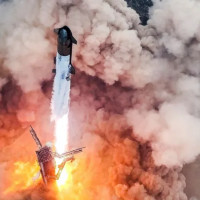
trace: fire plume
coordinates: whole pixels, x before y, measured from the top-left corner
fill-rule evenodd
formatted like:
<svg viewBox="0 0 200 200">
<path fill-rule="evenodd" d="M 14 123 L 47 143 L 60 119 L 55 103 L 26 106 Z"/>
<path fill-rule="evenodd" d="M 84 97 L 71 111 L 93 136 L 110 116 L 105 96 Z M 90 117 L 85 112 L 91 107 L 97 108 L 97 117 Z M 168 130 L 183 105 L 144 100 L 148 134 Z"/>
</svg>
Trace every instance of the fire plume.
<svg viewBox="0 0 200 200">
<path fill-rule="evenodd" d="M 13 192 L 26 189 L 33 185 L 34 183 L 33 178 L 39 170 L 39 167 L 37 163 L 35 161 L 34 163 L 28 162 L 16 161 L 13 165 L 12 173 L 10 174 L 9 179 L 10 185 L 4 190 L 4 194 L 12 193 Z M 36 183 L 38 183 L 39 180 L 35 182 Z"/>
<path fill-rule="evenodd" d="M 56 124 L 55 129 L 55 142 L 56 152 L 60 154 L 65 152 L 66 150 L 68 145 L 67 140 L 68 142 L 68 113 L 61 118 L 57 119 L 55 123 Z M 57 185 L 59 188 L 63 186 L 66 182 L 68 178 L 68 170 L 65 168 L 64 168 L 59 179 L 58 181 L 57 179 Z M 56 159 L 56 165 L 59 166 L 57 165 L 61 164 L 62 160 L 58 159 Z"/>
</svg>

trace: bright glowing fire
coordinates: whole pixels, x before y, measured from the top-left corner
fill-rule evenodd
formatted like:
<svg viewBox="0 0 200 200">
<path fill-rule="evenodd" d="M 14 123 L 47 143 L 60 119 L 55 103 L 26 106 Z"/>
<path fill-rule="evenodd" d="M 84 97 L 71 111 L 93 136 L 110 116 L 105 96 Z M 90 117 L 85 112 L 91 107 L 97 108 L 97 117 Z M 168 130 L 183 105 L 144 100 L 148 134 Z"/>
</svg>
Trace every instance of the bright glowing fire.
<svg viewBox="0 0 200 200">
<path fill-rule="evenodd" d="M 27 162 L 21 162 L 19 161 L 14 163 L 14 169 L 13 167 L 12 172 L 9 177 L 11 185 L 4 191 L 4 194 L 6 194 L 14 191 L 21 190 L 25 189 L 33 185 L 33 177 L 38 173 L 40 169 L 37 163 L 38 162 L 33 163 Z"/>
<path fill-rule="evenodd" d="M 37 162 L 33 163 L 29 162 L 18 161 L 13 164 L 13 169 L 12 167 L 10 175 L 8 178 L 7 182 L 12 184 L 10 184 L 4 191 L 5 196 L 6 194 L 14 192 L 14 191 L 23 190 L 32 186 L 40 181 L 41 181 L 41 177 L 34 182 L 34 179 L 40 170 L 40 168 Z M 55 121 L 55 148 L 57 153 L 61 154 L 67 151 L 68 149 L 68 113 L 63 116 Z M 58 190 L 61 192 L 62 191 L 66 191 L 66 185 L 68 185 L 72 184 L 72 171 L 76 165 L 76 161 L 72 163 L 67 163 L 67 164 L 64 168 L 60 176 L 59 180 L 56 181 Z M 62 163 L 63 159 L 56 159 L 56 163 L 57 169 L 56 169 L 58 172 L 58 165 Z"/>
<path fill-rule="evenodd" d="M 59 153 L 60 154 L 65 152 L 68 148 L 68 113 L 61 118 L 57 119 L 55 125 L 55 134 L 56 138 L 55 145 L 57 153 Z M 66 182 L 68 178 L 67 167 L 65 167 L 60 176 L 59 180 L 57 180 L 57 184 L 59 188 L 63 186 Z M 62 159 L 56 159 L 56 161 L 57 167 L 62 161 Z"/>
<path fill-rule="evenodd" d="M 68 114 L 65 115 L 61 118 L 57 119 L 55 123 L 55 137 L 56 135 L 55 145 L 57 153 L 59 153 L 60 154 L 65 152 L 68 147 Z"/>
<path fill-rule="evenodd" d="M 68 179 L 69 173 L 68 175 L 68 170 L 66 170 L 66 166 L 62 172 L 62 173 L 60 177 L 57 181 L 57 184 L 59 188 L 60 188 L 65 185 Z"/>
</svg>

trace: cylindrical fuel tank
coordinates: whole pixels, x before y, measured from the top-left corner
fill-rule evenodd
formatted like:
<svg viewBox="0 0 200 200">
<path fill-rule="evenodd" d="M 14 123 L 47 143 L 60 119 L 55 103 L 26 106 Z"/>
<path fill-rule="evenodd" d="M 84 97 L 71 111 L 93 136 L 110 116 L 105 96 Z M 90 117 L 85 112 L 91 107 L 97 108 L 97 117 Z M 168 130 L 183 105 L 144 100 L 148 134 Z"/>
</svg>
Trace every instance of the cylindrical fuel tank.
<svg viewBox="0 0 200 200">
<path fill-rule="evenodd" d="M 40 165 L 42 177 L 44 182 L 45 182 L 46 185 L 50 180 L 55 179 L 55 161 L 51 153 L 51 148 L 47 146 L 45 146 L 40 149 L 41 150 L 36 151 L 37 156 L 39 165 Z"/>
<path fill-rule="evenodd" d="M 58 53 L 62 56 L 67 56 L 71 54 L 71 47 L 72 49 L 71 41 L 69 40 L 67 40 L 66 44 L 60 43 L 59 42 L 59 37 L 58 39 L 58 44 L 57 49 Z"/>
</svg>

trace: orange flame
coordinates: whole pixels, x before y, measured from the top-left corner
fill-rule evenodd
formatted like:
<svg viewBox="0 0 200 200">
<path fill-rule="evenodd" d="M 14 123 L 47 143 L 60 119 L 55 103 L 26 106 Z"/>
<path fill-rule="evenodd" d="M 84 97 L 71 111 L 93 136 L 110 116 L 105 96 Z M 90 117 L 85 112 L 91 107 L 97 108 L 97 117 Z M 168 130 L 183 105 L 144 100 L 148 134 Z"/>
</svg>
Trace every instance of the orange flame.
<svg viewBox="0 0 200 200">
<path fill-rule="evenodd" d="M 39 171 L 39 167 L 37 163 L 23 162 L 22 162 L 19 161 L 14 163 L 14 169 L 11 171 L 14 173 L 11 173 L 9 178 L 10 180 L 11 185 L 5 190 L 4 189 L 4 194 L 5 194 L 16 191 L 21 190 L 23 190 L 29 187 L 33 184 L 33 178 L 37 173 Z"/>
</svg>

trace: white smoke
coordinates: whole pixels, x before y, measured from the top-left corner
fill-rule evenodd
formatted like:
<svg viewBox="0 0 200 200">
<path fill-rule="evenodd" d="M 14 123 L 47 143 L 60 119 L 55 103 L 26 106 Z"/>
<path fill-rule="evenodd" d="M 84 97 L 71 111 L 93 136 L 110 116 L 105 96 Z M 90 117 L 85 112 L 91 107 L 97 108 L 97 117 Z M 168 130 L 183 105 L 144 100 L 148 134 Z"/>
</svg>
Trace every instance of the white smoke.
<svg viewBox="0 0 200 200">
<path fill-rule="evenodd" d="M 7 69 L 11 73 L 13 77 L 26 93 L 32 90 L 39 90 L 41 82 L 45 79 L 50 79 L 51 72 L 50 67 L 52 66 L 53 62 L 51 58 L 50 53 L 54 53 L 52 46 L 49 39 L 47 37 L 47 30 L 46 28 L 48 23 L 48 27 L 55 23 L 56 19 L 55 17 L 48 18 L 53 14 L 53 9 L 51 9 L 47 19 L 47 8 L 44 1 L 38 2 L 33 0 L 26 2 L 20 0 L 20 1 L 5 2 L 1 3 L 0 9 L 1 17 L 0 47 L 1 55 L 4 58 L 3 67 Z M 51 1 L 54 5 L 53 6 L 54 8 L 57 4 L 53 1 Z M 50 9 L 50 2 L 49 0 L 48 6 Z M 41 8 L 45 6 L 45 10 Z"/>
<path fill-rule="evenodd" d="M 133 88 L 137 92 L 132 98 L 132 108 L 129 107 L 124 110 L 129 123 L 133 128 L 136 135 L 140 138 L 151 141 L 153 149 L 153 154 L 156 164 L 160 165 L 164 164 L 168 166 L 181 165 L 187 162 L 191 162 L 200 152 L 198 146 L 198 142 L 200 138 L 199 114 L 200 108 L 198 104 L 199 92 L 200 85 L 199 80 L 199 68 L 198 43 L 199 23 L 197 11 L 199 8 L 199 2 L 186 0 L 184 3 L 180 0 L 172 1 L 156 1 L 151 11 L 149 25 L 145 27 L 138 25 L 138 17 L 135 12 L 126 7 L 125 2 L 121 1 L 116 3 L 113 1 L 109 0 L 107 1 L 98 1 L 94 4 L 89 1 L 80 2 L 70 8 L 66 16 L 68 20 L 67 22 L 78 37 L 81 44 L 76 52 L 75 62 L 78 68 L 93 76 L 97 76 L 102 79 L 108 84 L 112 84 L 119 80 L 122 85 Z M 77 17 L 72 17 L 75 12 Z M 193 24 L 190 19 L 193 19 Z"/>
</svg>

